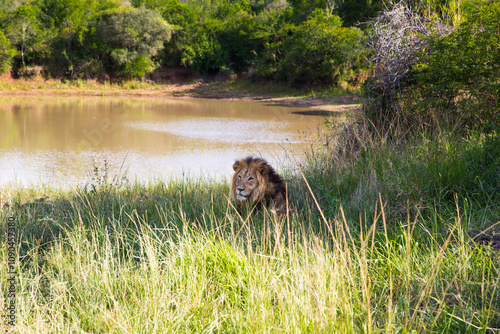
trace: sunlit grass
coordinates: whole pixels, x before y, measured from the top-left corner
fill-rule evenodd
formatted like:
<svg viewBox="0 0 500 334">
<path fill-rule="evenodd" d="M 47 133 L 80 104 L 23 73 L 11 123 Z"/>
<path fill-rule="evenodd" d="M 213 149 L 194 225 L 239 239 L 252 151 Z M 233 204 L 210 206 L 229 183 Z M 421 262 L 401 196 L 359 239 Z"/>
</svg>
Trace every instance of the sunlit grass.
<svg viewBox="0 0 500 334">
<path fill-rule="evenodd" d="M 37 79 L 20 79 L 13 81 L 0 81 L 0 90 L 4 93 L 11 93 L 26 92 L 44 94 L 59 94 L 82 95 L 117 95 L 126 93 L 132 95 L 145 95 L 144 90 L 156 93 L 160 90 L 167 89 L 169 84 L 158 84 L 150 82 L 135 80 L 119 82 L 102 81 L 94 80 L 57 80 L 53 79 L 45 80 L 39 78 Z"/>
<path fill-rule="evenodd" d="M 106 169 L 94 168 L 90 183 L 74 188 L 56 189 L 46 185 L 27 187 L 11 184 L 0 190 L 0 232 L 5 234 L 8 217 L 16 217 L 17 249 L 16 324 L 13 330 L 19 333 L 177 333 L 181 332 L 296 333 L 494 333 L 500 329 L 500 243 L 495 243 L 500 228 L 498 156 L 492 156 L 484 138 L 472 136 L 466 140 L 449 135 L 436 136 L 431 142 L 424 137 L 400 142 L 367 132 L 361 119 L 335 128 L 309 147 L 307 162 L 297 172 L 284 171 L 293 210 L 283 218 L 266 211 L 248 216 L 238 213 L 229 200 L 229 181 L 204 178 L 182 178 L 166 181 L 156 180 L 146 184 L 128 182 L 126 178 L 109 176 Z M 5 242 L 0 247 L 0 304 L 5 305 L 8 288 L 8 250 Z"/>
<path fill-rule="evenodd" d="M 180 179 L 164 183 L 159 181 L 148 184 L 114 184 L 107 182 L 94 182 L 85 188 L 58 190 L 49 187 L 4 189 L 0 199 L 4 208 L 0 218 L 3 224 L 10 215 L 17 217 L 19 262 L 18 271 L 16 333 L 134 332 L 287 332 L 342 333 L 365 332 L 485 332 L 500 327 L 499 254 L 488 247 L 476 245 L 467 232 L 468 225 L 484 226 L 482 221 L 466 222 L 475 208 L 465 209 L 456 203 L 453 210 L 435 208 L 428 214 L 388 219 L 388 204 L 381 195 L 373 202 L 375 214 L 356 216 L 338 206 L 328 209 L 321 198 L 321 192 L 307 194 L 306 181 L 290 180 L 292 187 L 303 187 L 303 193 L 291 196 L 296 211 L 281 219 L 266 212 L 241 218 L 227 199 L 229 186 L 226 182 L 203 179 Z M 1 277 L 5 277 L 7 256 L 6 247 L 1 246 Z M 437 232 L 428 227 L 439 224 L 441 228 Z M 320 184 L 311 183 L 311 189 L 321 189 Z M 6 282 L 2 280 L 2 291 L 6 289 Z"/>
</svg>

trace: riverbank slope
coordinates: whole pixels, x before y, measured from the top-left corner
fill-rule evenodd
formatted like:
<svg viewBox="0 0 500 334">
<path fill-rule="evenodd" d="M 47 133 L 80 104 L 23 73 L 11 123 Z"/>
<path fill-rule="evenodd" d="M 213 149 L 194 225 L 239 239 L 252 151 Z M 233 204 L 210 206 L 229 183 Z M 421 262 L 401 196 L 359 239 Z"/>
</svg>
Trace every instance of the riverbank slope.
<svg viewBox="0 0 500 334">
<path fill-rule="evenodd" d="M 293 89 L 283 85 L 272 83 L 261 83 L 246 79 L 240 79 L 221 81 L 207 81 L 200 79 L 159 84 L 150 82 L 133 81 L 116 83 L 112 82 L 100 82 L 96 80 L 84 80 L 64 81 L 52 79 L 46 80 L 40 77 L 29 79 L 14 79 L 9 75 L 5 74 L 0 77 L 0 96 L 24 96 L 53 95 L 76 96 L 116 96 L 147 97 L 203 98 L 237 100 L 250 100 L 297 106 L 339 112 L 353 110 L 359 107 L 359 97 L 356 91 L 301 89 L 303 90 Z"/>
</svg>

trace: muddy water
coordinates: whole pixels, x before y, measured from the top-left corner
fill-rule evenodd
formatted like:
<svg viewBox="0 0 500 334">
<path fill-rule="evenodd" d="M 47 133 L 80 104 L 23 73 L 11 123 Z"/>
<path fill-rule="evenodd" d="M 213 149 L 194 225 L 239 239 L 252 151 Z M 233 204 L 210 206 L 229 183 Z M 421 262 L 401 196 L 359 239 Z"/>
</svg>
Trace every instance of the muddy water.
<svg viewBox="0 0 500 334">
<path fill-rule="evenodd" d="M 63 185 L 87 182 L 94 176 L 126 176 L 131 182 L 136 179 L 143 181 L 168 178 L 181 175 L 217 177 L 228 177 L 232 172 L 233 160 L 252 154 L 266 158 L 279 169 L 294 163 L 299 159 L 304 147 L 304 139 L 312 132 L 316 132 L 327 115 L 303 108 L 244 101 L 208 100 L 200 99 L 105 97 L 0 97 L 0 186 L 14 183 Z"/>
</svg>

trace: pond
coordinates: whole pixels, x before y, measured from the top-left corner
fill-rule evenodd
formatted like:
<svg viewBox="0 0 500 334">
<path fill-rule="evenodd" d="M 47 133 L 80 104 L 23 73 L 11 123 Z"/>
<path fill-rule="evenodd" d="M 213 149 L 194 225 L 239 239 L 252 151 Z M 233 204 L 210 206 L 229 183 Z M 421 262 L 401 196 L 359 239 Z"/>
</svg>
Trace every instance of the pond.
<svg viewBox="0 0 500 334">
<path fill-rule="evenodd" d="M 0 185 L 17 184 L 47 184 L 58 186 L 88 182 L 92 176 L 126 176 L 129 181 L 144 181 L 169 178 L 184 175 L 190 176 L 227 177 L 231 175 L 233 160 L 250 155 L 261 156 L 279 169 L 294 163 L 303 155 L 305 138 L 311 133 L 316 133 L 327 116 L 315 110 L 247 101 L 237 101 L 177 98 L 85 97 L 0 97 Z"/>
</svg>

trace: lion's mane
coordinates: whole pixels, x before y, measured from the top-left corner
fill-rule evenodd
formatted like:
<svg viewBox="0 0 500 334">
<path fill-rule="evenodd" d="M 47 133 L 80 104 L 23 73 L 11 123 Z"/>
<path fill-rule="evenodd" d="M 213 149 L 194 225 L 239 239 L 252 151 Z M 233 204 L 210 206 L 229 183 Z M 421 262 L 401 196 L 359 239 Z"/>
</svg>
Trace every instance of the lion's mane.
<svg viewBox="0 0 500 334">
<path fill-rule="evenodd" d="M 246 207 L 254 208 L 255 205 L 258 211 L 264 205 L 279 214 L 286 213 L 287 207 L 286 187 L 284 181 L 268 163 L 263 159 L 250 156 L 244 159 L 238 160 L 234 163 L 233 168 L 235 172 L 232 178 L 231 187 L 231 198 L 237 201 L 237 205 L 239 209 Z"/>
</svg>

